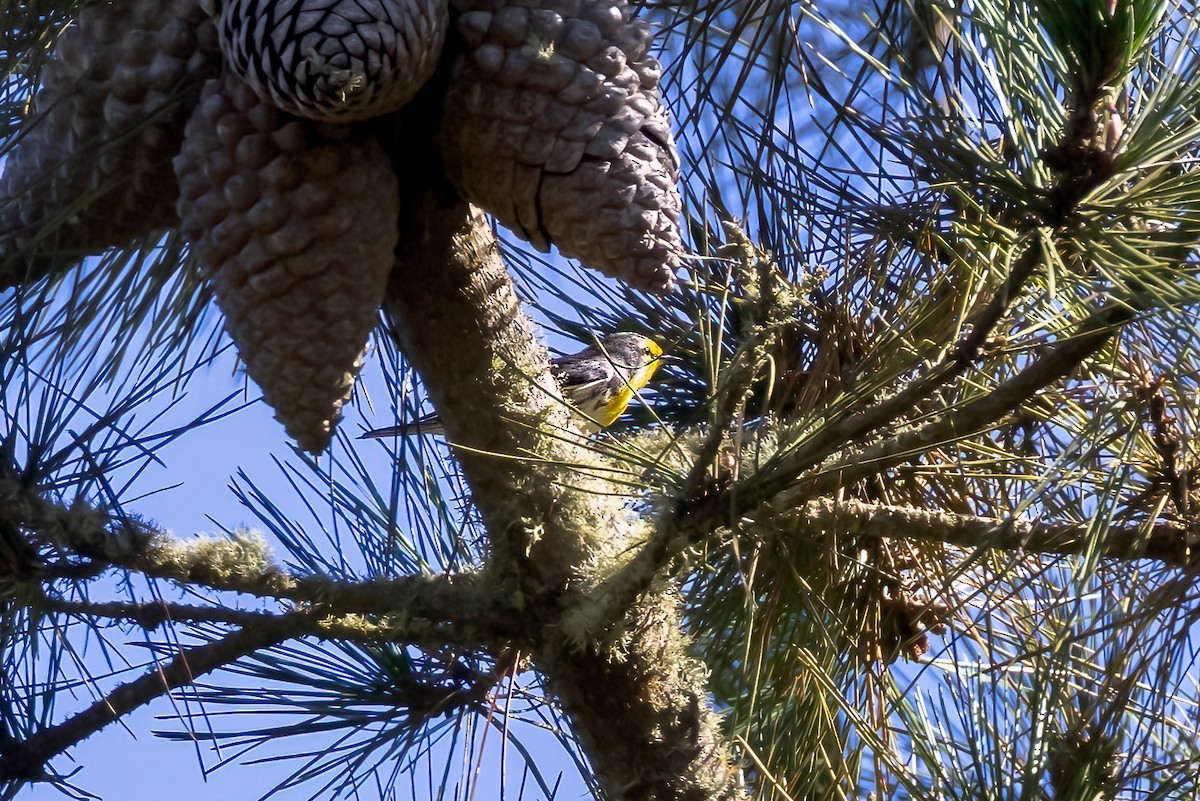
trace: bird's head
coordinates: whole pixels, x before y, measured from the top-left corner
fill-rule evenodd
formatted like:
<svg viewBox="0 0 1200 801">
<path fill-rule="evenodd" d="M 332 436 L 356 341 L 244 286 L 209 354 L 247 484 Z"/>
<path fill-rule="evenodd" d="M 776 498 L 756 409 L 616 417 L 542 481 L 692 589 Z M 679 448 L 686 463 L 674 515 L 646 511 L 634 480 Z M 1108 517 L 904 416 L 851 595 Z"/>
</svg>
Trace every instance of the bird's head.
<svg viewBox="0 0 1200 801">
<path fill-rule="evenodd" d="M 661 360 L 663 353 L 661 346 L 654 340 L 641 334 L 621 332 L 604 336 L 600 341 L 600 349 L 616 366 L 634 369 L 648 366 Z"/>
<path fill-rule="evenodd" d="M 625 378 L 630 387 L 635 390 L 642 389 L 651 379 L 664 360 L 662 347 L 654 340 L 641 334 L 621 332 L 607 335 L 600 340 L 601 349 L 606 356 L 618 369 L 627 374 Z"/>
</svg>

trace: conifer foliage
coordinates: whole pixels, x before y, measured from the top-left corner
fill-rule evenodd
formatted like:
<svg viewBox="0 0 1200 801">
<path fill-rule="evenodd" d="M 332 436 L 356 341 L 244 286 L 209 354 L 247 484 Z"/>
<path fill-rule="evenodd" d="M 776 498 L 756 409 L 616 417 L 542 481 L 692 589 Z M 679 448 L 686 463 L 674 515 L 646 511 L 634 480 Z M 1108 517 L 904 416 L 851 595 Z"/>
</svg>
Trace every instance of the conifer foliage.
<svg viewBox="0 0 1200 801">
<path fill-rule="evenodd" d="M 230 2 L 32 1 L 0 12 L 0 156 L 0 798 L 56 789 L 82 797 L 95 774 L 78 745 L 89 738 L 128 748 L 118 721 L 141 734 L 148 705 L 163 737 L 248 790 L 338 798 L 813 799 L 1171 800 L 1200 798 L 1196 660 L 1200 442 L 1200 20 L 1183 0 L 884 0 L 871 8 L 839 0 L 647 3 L 634 10 L 612 0 L 455 0 L 450 3 Z M 553 374 L 551 352 L 575 352 L 621 330 L 655 339 L 667 358 L 621 419 L 593 436 L 579 430 Z M 179 453 L 217 433 L 245 525 L 201 537 L 150 517 L 155 501 L 193 491 L 200 466 Z M 344 422 L 375 428 L 419 419 L 433 407 L 445 436 L 352 440 Z M 228 436 L 260 406 L 227 376 L 243 366 L 287 428 Z M 347 26 L 386 19 L 392 36 L 355 36 Z M 250 468 L 272 446 L 279 475 Z"/>
</svg>

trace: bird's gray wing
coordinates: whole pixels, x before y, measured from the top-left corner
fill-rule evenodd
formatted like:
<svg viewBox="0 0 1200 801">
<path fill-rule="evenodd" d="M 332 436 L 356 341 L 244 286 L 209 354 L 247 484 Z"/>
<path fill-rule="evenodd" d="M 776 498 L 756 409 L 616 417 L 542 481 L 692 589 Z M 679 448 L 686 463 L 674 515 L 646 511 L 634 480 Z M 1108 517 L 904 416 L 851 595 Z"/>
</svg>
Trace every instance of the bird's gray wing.
<svg viewBox="0 0 1200 801">
<path fill-rule="evenodd" d="M 571 365 L 559 364 L 552 365 L 552 371 L 555 378 L 564 391 L 570 389 L 577 389 L 609 381 L 614 374 L 614 370 L 606 363 L 601 362 L 597 363 L 576 363 Z"/>
</svg>

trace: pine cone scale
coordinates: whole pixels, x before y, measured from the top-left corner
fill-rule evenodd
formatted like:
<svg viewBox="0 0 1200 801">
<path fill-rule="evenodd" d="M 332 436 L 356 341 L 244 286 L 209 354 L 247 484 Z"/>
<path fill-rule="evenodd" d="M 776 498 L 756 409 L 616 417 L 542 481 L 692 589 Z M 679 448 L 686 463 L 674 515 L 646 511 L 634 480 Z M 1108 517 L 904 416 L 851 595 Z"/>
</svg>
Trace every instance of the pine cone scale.
<svg viewBox="0 0 1200 801">
<path fill-rule="evenodd" d="M 457 29 L 464 52 L 455 59 L 439 139 L 448 175 L 462 195 L 494 215 L 541 251 L 555 244 L 562 253 L 645 290 L 664 291 L 672 286 L 684 252 L 678 227 L 681 210 L 676 157 L 666 112 L 658 93 L 659 64 L 648 55 L 649 30 L 631 18 L 623 1 L 540 0 L 533 9 L 494 0 L 456 2 L 460 14 Z"/>
<path fill-rule="evenodd" d="M 370 3 L 347 0 L 227 0 L 213 9 L 220 33 L 221 47 L 230 66 L 262 99 L 287 112 L 313 120 L 343 123 L 368 119 L 397 111 L 411 99 L 437 68 L 448 23 L 448 12 L 445 0 L 376 0 Z"/>
<path fill-rule="evenodd" d="M 216 31 L 194 0 L 131 0 L 121 3 L 94 2 L 81 7 L 78 20 L 63 31 L 44 70 L 42 86 L 35 99 L 35 116 L 26 124 L 21 141 L 8 158 L 0 184 L 0 196 L 13 200 L 0 220 L 0 254 L 9 256 L 30 250 L 45 237 L 59 253 L 91 253 L 156 234 L 177 224 L 174 206 L 178 190 L 170 162 L 180 147 L 185 119 L 205 79 L 217 71 L 219 55 Z M 31 279 L 55 265 L 53 257 L 30 263 L 35 272 L 0 270 L 0 288 Z"/>
<path fill-rule="evenodd" d="M 398 188 L 388 155 L 368 132 L 300 121 L 276 110 L 263 110 L 264 101 L 232 73 L 206 85 L 200 112 L 189 122 L 184 147 L 175 164 L 180 183 L 190 190 L 178 205 L 184 228 L 213 284 L 229 332 L 249 373 L 291 436 L 304 448 L 317 453 L 326 449 L 361 364 L 361 355 L 383 296 L 397 238 Z M 232 167 L 215 174 L 206 167 L 215 161 Z"/>
</svg>

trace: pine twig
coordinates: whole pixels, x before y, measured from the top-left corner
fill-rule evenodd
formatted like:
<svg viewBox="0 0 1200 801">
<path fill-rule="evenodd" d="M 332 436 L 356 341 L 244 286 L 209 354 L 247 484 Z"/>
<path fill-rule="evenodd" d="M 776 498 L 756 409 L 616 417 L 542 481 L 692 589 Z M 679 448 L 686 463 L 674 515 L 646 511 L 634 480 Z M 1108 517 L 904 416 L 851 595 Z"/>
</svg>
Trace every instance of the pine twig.
<svg viewBox="0 0 1200 801">
<path fill-rule="evenodd" d="M 23 741 L 7 743 L 0 760 L 0 782 L 53 780 L 47 772 L 47 762 L 128 713 L 177 688 L 194 682 L 197 678 L 258 650 L 279 643 L 294 635 L 297 621 L 303 617 L 303 613 L 291 613 L 277 619 L 238 630 L 214 642 L 181 650 L 167 664 L 156 665 L 139 678 L 119 686 L 106 696 L 63 722 L 43 729 Z"/>
<path fill-rule="evenodd" d="M 946 413 L 933 422 L 878 443 L 823 467 L 813 476 L 799 483 L 791 497 L 801 496 L 804 500 L 832 493 L 842 486 L 890 467 L 926 450 L 933 444 L 955 440 L 976 433 L 1014 410 L 1038 391 L 1066 377 L 1114 336 L 1135 314 L 1135 310 L 1126 305 L 1114 305 L 1095 313 L 1081 324 L 1074 335 L 1060 340 L 1045 348 L 1042 356 L 987 394 Z M 752 498 L 765 499 L 781 493 L 792 479 L 782 471 L 772 471 L 772 475 L 750 494 Z"/>
<path fill-rule="evenodd" d="M 248 627 L 278 621 L 281 616 L 269 613 L 183 604 L 157 600 L 141 603 L 110 601 L 69 600 L 42 595 L 35 602 L 39 609 L 75 616 L 113 620 L 128 621 L 147 631 L 154 631 L 167 622 L 215 623 Z"/>
<path fill-rule="evenodd" d="M 867 536 L 916 541 L 939 542 L 967 549 L 984 548 L 1044 555 L 1083 555 L 1089 551 L 1092 527 L 1087 523 L 1056 523 L 1028 520 L 993 518 L 897 506 L 872 504 L 850 499 L 818 499 L 797 506 L 787 497 L 756 510 L 750 525 L 769 528 L 773 536 L 801 536 L 819 538 L 833 531 L 845 536 Z M 1200 560 L 1195 539 L 1184 526 L 1169 524 L 1114 526 L 1106 531 L 1098 553 L 1101 558 L 1124 561 L 1151 559 L 1173 567 L 1193 569 Z"/>
<path fill-rule="evenodd" d="M 147 523 L 127 518 L 116 519 L 105 511 L 78 502 L 70 507 L 44 498 L 13 482 L 0 479 L 0 517 L 22 528 L 34 543 L 73 553 L 95 562 L 189 585 L 279 599 L 302 604 L 318 604 L 333 615 L 394 615 L 388 631 L 407 634 L 406 641 L 470 643 L 501 642 L 520 633 L 514 618 L 499 610 L 485 581 L 478 575 L 417 575 L 359 581 L 295 575 L 272 564 L 264 539 L 251 533 L 231 538 L 199 538 L 184 543 Z"/>
</svg>

